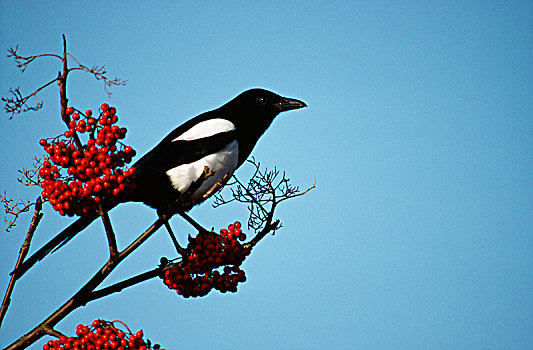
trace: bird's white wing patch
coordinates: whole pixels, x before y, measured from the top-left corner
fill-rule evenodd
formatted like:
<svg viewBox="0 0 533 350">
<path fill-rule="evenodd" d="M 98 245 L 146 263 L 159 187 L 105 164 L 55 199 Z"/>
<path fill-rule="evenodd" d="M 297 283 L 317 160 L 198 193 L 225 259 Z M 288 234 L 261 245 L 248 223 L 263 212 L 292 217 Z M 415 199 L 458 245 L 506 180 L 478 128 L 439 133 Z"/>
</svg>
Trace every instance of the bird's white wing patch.
<svg viewBox="0 0 533 350">
<path fill-rule="evenodd" d="M 203 195 L 207 193 L 213 186 L 227 174 L 231 176 L 237 167 L 238 161 L 238 143 L 235 139 L 224 148 L 218 152 L 208 155 L 194 162 L 187 164 L 183 164 L 167 171 L 166 173 L 170 180 L 174 189 L 182 193 L 188 189 L 191 184 L 202 176 L 205 166 L 215 173 L 205 180 L 199 188 L 194 193 L 191 200 L 198 203 L 203 201 Z"/>
<path fill-rule="evenodd" d="M 234 124 L 228 120 L 219 118 L 216 118 L 200 122 L 192 127 L 176 138 L 172 141 L 184 140 L 182 141 L 189 141 L 207 137 L 215 135 L 219 133 L 235 130 L 236 129 Z"/>
</svg>

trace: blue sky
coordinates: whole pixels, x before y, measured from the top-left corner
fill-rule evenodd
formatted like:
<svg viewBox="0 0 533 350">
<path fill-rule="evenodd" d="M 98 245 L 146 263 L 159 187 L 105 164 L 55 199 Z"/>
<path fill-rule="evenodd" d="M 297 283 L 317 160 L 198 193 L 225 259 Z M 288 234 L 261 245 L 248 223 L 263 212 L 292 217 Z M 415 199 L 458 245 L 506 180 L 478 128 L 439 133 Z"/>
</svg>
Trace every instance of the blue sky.
<svg viewBox="0 0 533 350">
<path fill-rule="evenodd" d="M 266 238 L 243 265 L 249 279 L 235 295 L 212 293 L 206 298 L 183 300 L 154 280 L 92 303 L 68 316 L 57 328 L 71 334 L 77 322 L 88 323 L 94 318 L 120 319 L 168 349 L 186 348 L 279 349 L 416 349 L 524 349 L 533 347 L 533 40 L 533 5 L 528 1 L 456 2 L 243 2 L 67 2 L 53 1 L 25 3 L 4 0 L 0 5 L 0 49 L 19 44 L 21 54 L 61 52 L 61 33 L 67 36 L 69 51 L 86 65 L 105 64 L 110 74 L 129 81 L 108 99 L 101 84 L 83 73 L 71 74 L 68 93 L 72 106 L 95 109 L 104 100 L 117 107 L 121 124 L 129 128 L 127 140 L 141 155 L 184 120 L 220 105 L 247 88 L 261 87 L 306 101 L 310 108 L 280 115 L 252 153 L 263 165 L 284 169 L 294 183 L 304 188 L 317 181 L 317 188 L 304 197 L 284 203 L 277 213 L 285 227 L 274 236 Z M 0 345 L 6 346 L 51 313 L 87 280 L 106 259 L 105 237 L 99 224 L 95 224 L 57 253 L 43 261 L 17 283 L 12 303 L 0 332 Z M 42 154 L 37 140 L 62 133 L 56 89 L 50 88 L 41 95 L 45 109 L 8 120 L 7 114 L 0 118 L 1 186 L 12 197 L 35 198 L 37 191 L 17 184 L 17 170 L 31 165 L 32 156 Z M 60 67 L 51 58 L 34 63 L 21 75 L 11 60 L 2 57 L 0 67 L 2 96 L 14 85 L 27 92 L 54 77 Z M 172 256 L 173 248 L 162 230 L 111 275 L 109 283 L 155 267 L 161 256 Z M 110 213 L 121 248 L 152 223 L 156 212 L 139 204 L 124 204 Z M 12 232 L 0 234 L 0 290 L 4 291 L 28 225 L 29 215 Z M 246 208 L 237 206 L 213 209 L 209 202 L 190 211 L 203 225 L 220 228 L 237 219 L 246 221 Z M 58 217 L 48 208 L 31 246 L 37 249 L 71 220 Z M 193 230 L 177 217 L 171 223 L 182 239 Z M 249 169 L 242 168 L 237 175 L 245 179 Z"/>
</svg>

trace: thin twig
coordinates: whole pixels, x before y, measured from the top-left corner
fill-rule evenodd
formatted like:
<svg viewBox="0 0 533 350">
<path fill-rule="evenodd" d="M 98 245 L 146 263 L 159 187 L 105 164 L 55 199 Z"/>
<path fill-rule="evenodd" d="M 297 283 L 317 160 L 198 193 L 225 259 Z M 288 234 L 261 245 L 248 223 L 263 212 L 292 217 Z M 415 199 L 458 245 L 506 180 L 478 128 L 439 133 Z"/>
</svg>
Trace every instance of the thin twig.
<svg viewBox="0 0 533 350">
<path fill-rule="evenodd" d="M 127 81 L 120 79 L 116 77 L 112 79 L 108 78 L 106 75 L 107 72 L 104 65 L 100 66 L 94 66 L 90 68 L 80 63 L 74 56 L 69 53 L 66 54 L 75 61 L 79 65 L 76 67 L 70 68 L 70 71 L 79 70 L 89 73 L 93 74 L 97 80 L 104 80 L 104 89 L 108 96 L 112 94 L 107 90 L 108 87 L 115 86 L 122 86 L 127 84 Z"/>
<path fill-rule="evenodd" d="M 0 194 L 0 203 L 3 203 L 4 207 L 4 211 L 6 215 L 4 218 L 4 223 L 5 221 L 8 225 L 5 231 L 9 232 L 12 228 L 16 226 L 16 222 L 18 219 L 19 215 L 23 213 L 28 211 L 35 203 L 33 203 L 28 200 L 24 200 L 22 199 L 15 203 L 13 203 L 13 199 L 7 198 L 7 194 L 5 190 L 4 194 Z M 11 215 L 12 219 L 8 221 L 7 215 Z"/>
<path fill-rule="evenodd" d="M 261 205 L 261 204 L 256 197 L 256 196 L 251 193 L 249 189 L 240 182 L 236 176 L 234 176 L 235 180 L 246 192 L 250 198 L 250 200 L 258 206 L 265 214 L 269 212 Z"/>
<path fill-rule="evenodd" d="M 236 201 L 241 203 L 248 204 L 249 217 L 248 220 L 248 228 L 255 230 L 257 234 L 261 235 L 265 233 L 265 227 L 271 231 L 281 228 L 281 224 L 278 220 L 274 221 L 273 214 L 276 205 L 288 199 L 303 195 L 316 186 L 316 183 L 304 192 L 300 192 L 297 186 L 292 186 L 289 179 L 284 172 L 280 177 L 280 172 L 278 169 L 261 171 L 259 162 L 252 158 L 249 162 L 254 167 L 254 171 L 246 186 L 235 176 L 234 188 L 230 188 L 232 199 L 226 199 L 220 194 L 215 195 L 215 201 L 213 205 L 215 207 Z M 271 226 L 275 222 L 276 226 Z"/>
<path fill-rule="evenodd" d="M 313 185 L 304 191 L 300 192 L 290 195 L 287 196 L 278 201 L 278 203 L 279 203 L 285 200 L 301 196 L 305 195 L 307 193 L 313 189 L 316 188 L 316 179 L 314 179 Z"/>
<path fill-rule="evenodd" d="M 14 48 L 12 47 L 8 49 L 8 53 L 7 57 L 10 58 L 14 58 L 17 63 L 17 67 L 21 69 L 22 72 L 24 72 L 30 63 L 34 61 L 36 59 L 42 57 L 52 57 L 57 58 L 61 60 L 62 58 L 61 56 L 54 54 L 43 54 L 28 56 L 22 56 L 17 53 L 19 47 L 18 45 Z"/>
<path fill-rule="evenodd" d="M 276 230 L 278 227 L 280 223 L 279 219 L 273 222 L 272 223 L 275 208 L 276 206 L 274 203 L 268 216 L 267 221 L 264 226 L 262 230 L 255 235 L 253 239 L 250 240 L 250 241 L 243 245 L 246 248 L 252 248 L 262 239 L 269 233 Z"/>
<path fill-rule="evenodd" d="M 33 168 L 28 169 L 24 168 L 17 171 L 22 175 L 16 179 L 17 181 L 25 186 L 40 186 L 40 182 L 39 171 L 42 166 L 43 160 L 35 155 L 33 164 Z"/>
</svg>

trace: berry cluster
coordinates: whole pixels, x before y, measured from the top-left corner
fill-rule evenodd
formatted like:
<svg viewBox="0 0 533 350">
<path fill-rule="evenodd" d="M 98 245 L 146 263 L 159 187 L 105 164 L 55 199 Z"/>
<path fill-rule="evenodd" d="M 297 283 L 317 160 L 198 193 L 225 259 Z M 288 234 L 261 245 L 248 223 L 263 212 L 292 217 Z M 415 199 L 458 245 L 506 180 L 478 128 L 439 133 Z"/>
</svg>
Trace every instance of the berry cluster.
<svg viewBox="0 0 533 350">
<path fill-rule="evenodd" d="M 75 110 L 71 107 L 66 108 L 69 129 L 63 134 L 51 139 L 41 139 L 40 143 L 48 155 L 48 159 L 44 161 L 38 173 L 41 179 L 42 194 L 61 215 L 85 215 L 96 210 L 98 203 L 104 198 L 115 198 L 120 192 L 131 190 L 134 185 L 127 180 L 133 177 L 135 171 L 133 167 L 126 169 L 125 165 L 130 162 L 135 155 L 135 150 L 119 141 L 125 137 L 127 130 L 116 125 L 118 118 L 115 107 L 110 107 L 106 102 L 100 106 L 100 114 L 98 118 L 94 118 L 90 109 L 84 113 Z M 89 137 L 86 145 L 79 147 L 79 134 L 87 133 Z"/>
<path fill-rule="evenodd" d="M 145 341 L 143 331 L 139 331 L 134 334 L 121 321 L 117 321 L 110 322 L 102 320 L 94 320 L 90 326 L 78 324 L 76 328 L 76 336 L 70 337 L 64 336 L 60 336 L 58 340 L 51 340 L 43 345 L 43 350 L 75 349 L 80 350 L 93 350 L 108 349 L 125 350 L 129 349 L 144 350 L 163 350 L 158 343 L 152 347 L 149 340 Z M 127 333 L 113 325 L 117 322 L 122 323 L 127 330 Z"/>
<path fill-rule="evenodd" d="M 213 232 L 201 232 L 194 238 L 190 238 L 184 259 L 180 265 L 169 269 L 165 271 L 164 282 L 170 289 L 175 289 L 178 294 L 186 298 L 191 297 L 205 296 L 214 288 L 222 293 L 229 292 L 237 292 L 237 283 L 246 281 L 245 272 L 239 268 L 246 256 L 250 254 L 250 248 L 245 248 L 238 240 L 244 241 L 247 237 L 241 230 L 241 224 L 237 221 L 226 229 L 220 230 L 220 234 Z M 216 269 L 223 267 L 221 272 Z"/>
</svg>

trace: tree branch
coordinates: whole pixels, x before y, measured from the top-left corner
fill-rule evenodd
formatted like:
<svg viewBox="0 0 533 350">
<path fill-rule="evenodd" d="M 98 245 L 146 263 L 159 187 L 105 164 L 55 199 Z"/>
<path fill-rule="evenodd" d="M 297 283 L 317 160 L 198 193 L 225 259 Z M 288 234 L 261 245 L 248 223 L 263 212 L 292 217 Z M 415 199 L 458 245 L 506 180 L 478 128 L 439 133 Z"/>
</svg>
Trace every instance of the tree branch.
<svg viewBox="0 0 533 350">
<path fill-rule="evenodd" d="M 116 237 L 109 218 L 107 210 L 104 209 L 102 203 L 99 203 L 98 212 L 102 219 L 108 242 L 109 247 L 110 259 L 115 260 L 118 253 L 117 248 Z"/>
<path fill-rule="evenodd" d="M 35 207 L 33 217 L 31 222 L 23 244 L 19 252 L 19 255 L 15 267 L 16 268 L 20 265 L 25 258 L 29 250 L 32 238 L 35 231 L 43 215 L 41 212 L 42 206 L 43 201 L 41 197 L 37 197 L 35 204 Z M 16 276 L 12 275 L 1 306 L 0 311 L 0 327 L 1 325 L 11 301 L 11 296 L 16 280 Z"/>
<path fill-rule="evenodd" d="M 86 299 L 86 303 L 90 302 L 121 291 L 132 286 L 156 277 L 159 277 L 161 274 L 165 265 L 161 265 L 155 269 L 148 271 L 114 284 L 110 286 L 94 291 L 87 295 Z"/>
<path fill-rule="evenodd" d="M 116 260 L 108 260 L 96 274 L 71 298 L 40 324 L 6 348 L 5 350 L 12 350 L 25 348 L 32 344 L 45 335 L 60 321 L 73 311 L 87 303 L 87 298 L 94 289 L 103 282 L 116 267 L 123 260 L 143 243 L 163 225 L 164 222 L 160 217 L 142 234 L 117 256 Z"/>
</svg>

